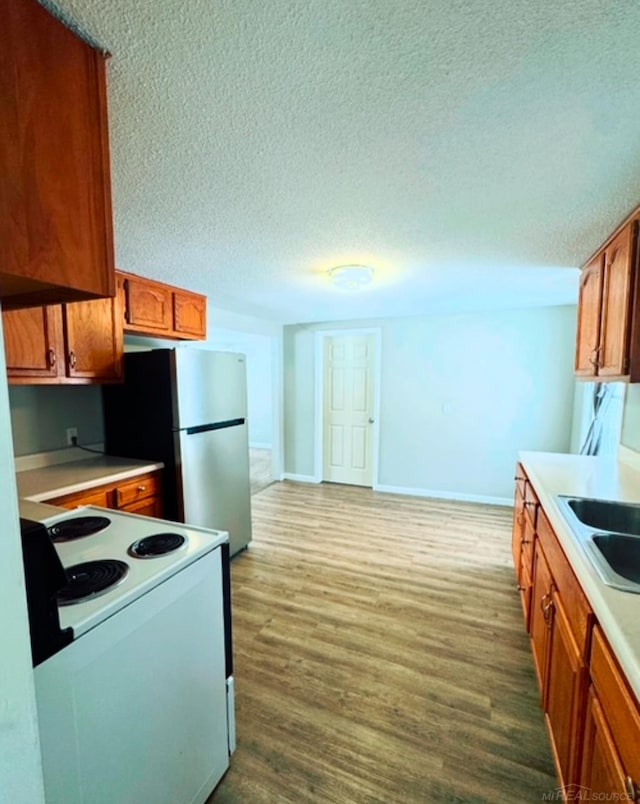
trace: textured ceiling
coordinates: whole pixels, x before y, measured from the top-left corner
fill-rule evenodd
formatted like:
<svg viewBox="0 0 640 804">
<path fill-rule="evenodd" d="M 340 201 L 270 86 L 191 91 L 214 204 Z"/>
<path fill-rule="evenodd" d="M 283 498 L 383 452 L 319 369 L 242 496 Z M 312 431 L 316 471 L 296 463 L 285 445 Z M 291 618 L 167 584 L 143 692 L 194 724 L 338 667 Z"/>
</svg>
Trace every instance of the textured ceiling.
<svg viewBox="0 0 640 804">
<path fill-rule="evenodd" d="M 95 0 L 55 0 L 57 12 L 92 41 L 111 52 L 109 94 L 117 261 L 120 268 L 205 291 L 219 307 L 289 322 L 575 302 L 578 267 L 627 212 L 640 201 L 640 4 L 635 0 L 492 0 Z M 366 262 L 377 268 L 375 284 L 358 296 L 330 288 L 325 269 L 343 262 Z"/>
</svg>

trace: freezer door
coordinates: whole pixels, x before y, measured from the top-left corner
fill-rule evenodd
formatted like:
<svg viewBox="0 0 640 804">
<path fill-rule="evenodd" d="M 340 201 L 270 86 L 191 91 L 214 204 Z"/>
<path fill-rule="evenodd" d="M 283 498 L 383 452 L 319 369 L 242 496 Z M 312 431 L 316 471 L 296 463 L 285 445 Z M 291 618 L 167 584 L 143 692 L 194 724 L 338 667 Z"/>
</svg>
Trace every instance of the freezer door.
<svg viewBox="0 0 640 804">
<path fill-rule="evenodd" d="M 239 418 L 247 418 L 247 397 L 245 356 L 239 353 L 210 351 L 196 348 L 180 348 L 174 350 L 174 375 L 173 380 L 175 387 L 173 420 L 175 429 L 181 429 Z"/>
<path fill-rule="evenodd" d="M 180 447 L 180 473 L 182 488 L 183 518 L 186 523 L 209 528 L 228 531 L 230 538 L 230 551 L 232 555 L 247 545 L 251 538 L 251 524 L 249 462 L 246 424 L 192 433 L 183 430 L 178 434 Z"/>
</svg>

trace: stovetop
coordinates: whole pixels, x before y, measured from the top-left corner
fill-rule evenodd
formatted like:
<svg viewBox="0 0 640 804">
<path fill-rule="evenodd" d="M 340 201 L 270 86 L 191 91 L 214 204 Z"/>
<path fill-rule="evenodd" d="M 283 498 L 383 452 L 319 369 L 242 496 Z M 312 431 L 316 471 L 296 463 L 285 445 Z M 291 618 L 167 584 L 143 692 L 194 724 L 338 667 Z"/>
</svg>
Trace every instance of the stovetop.
<svg viewBox="0 0 640 804">
<path fill-rule="evenodd" d="M 61 628 L 72 627 L 75 639 L 216 547 L 228 541 L 228 533 L 92 506 L 85 506 L 41 520 L 47 528 L 53 528 L 55 548 L 65 569 L 95 562 L 114 561 L 126 564 L 127 572 L 112 586 L 75 602 L 64 601 L 59 607 Z M 107 518 L 108 524 L 101 522 L 102 529 L 89 535 L 76 536 L 84 527 L 71 528 L 73 538 L 61 541 L 55 535 L 62 523 L 85 518 Z M 165 542 L 177 548 L 169 552 L 157 555 L 158 544 Z M 149 541 L 148 537 L 161 533 L 164 538 Z M 141 550 L 142 556 L 135 556 L 134 545 Z"/>
</svg>

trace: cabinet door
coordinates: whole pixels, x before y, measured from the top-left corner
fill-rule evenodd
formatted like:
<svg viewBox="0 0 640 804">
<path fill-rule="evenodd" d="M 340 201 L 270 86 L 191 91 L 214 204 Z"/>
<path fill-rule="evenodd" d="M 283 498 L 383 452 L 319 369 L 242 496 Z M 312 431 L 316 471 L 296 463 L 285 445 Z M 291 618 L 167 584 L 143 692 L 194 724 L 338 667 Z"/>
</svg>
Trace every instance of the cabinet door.
<svg viewBox="0 0 640 804">
<path fill-rule="evenodd" d="M 605 251 L 604 276 L 598 372 L 599 376 L 624 376 L 628 370 L 628 350 L 630 327 L 631 284 L 634 235 L 634 225 L 628 224 L 614 239 Z"/>
<path fill-rule="evenodd" d="M 62 314 L 60 305 L 53 305 L 3 312 L 3 320 L 7 373 L 10 384 L 17 384 L 55 381 L 60 375 L 64 376 L 65 366 L 65 353 L 62 335 Z"/>
<path fill-rule="evenodd" d="M 552 606 L 550 614 L 550 634 L 548 648 L 548 665 L 545 701 L 546 718 L 557 768 L 562 785 L 577 784 L 581 737 L 581 717 L 583 713 L 587 683 L 586 668 L 573 635 L 560 597 L 555 589 L 552 592 Z"/>
<path fill-rule="evenodd" d="M 512 534 L 512 552 L 515 571 L 519 581 L 519 570 L 521 563 L 522 542 L 524 523 L 524 497 L 517 486 L 516 487 L 514 506 L 514 518 Z"/>
<path fill-rule="evenodd" d="M 205 339 L 207 334 L 206 311 L 206 297 L 197 294 L 180 291 L 173 291 L 174 317 L 174 328 L 177 334 L 189 338 L 198 338 Z"/>
<path fill-rule="evenodd" d="M 114 264 L 104 57 L 59 22 L 35 0 L 0 0 L 3 30 L 0 58 L 0 116 L 3 121 L 2 146 L 0 155 L 0 293 L 15 302 L 37 304 L 112 295 L 114 288 Z"/>
<path fill-rule="evenodd" d="M 104 382 L 121 380 L 123 376 L 123 331 L 121 298 L 120 293 L 114 298 L 69 304 L 64 306 L 64 317 L 67 354 L 67 374 L 69 378 L 82 381 L 93 381 Z"/>
<path fill-rule="evenodd" d="M 153 334 L 168 335 L 171 331 L 173 322 L 172 295 L 169 288 L 154 281 L 125 276 L 125 288 L 126 310 L 125 319 L 129 329 L 134 332 L 139 331 Z"/>
<path fill-rule="evenodd" d="M 628 800 L 624 770 L 613 738 L 603 713 L 602 708 L 593 688 L 590 688 L 586 713 L 580 785 L 590 790 L 593 797 L 601 795 L 601 800 L 614 800 L 623 801 Z"/>
<path fill-rule="evenodd" d="M 580 286 L 578 308 L 578 320 L 575 371 L 575 375 L 587 377 L 595 376 L 599 342 L 600 342 L 600 316 L 603 287 L 603 265 L 604 255 L 600 253 L 583 269 L 580 281 Z"/>
<path fill-rule="evenodd" d="M 537 540 L 534 550 L 534 561 L 533 565 L 531 603 L 529 622 L 529 630 L 531 637 L 534 663 L 541 692 L 544 700 L 544 688 L 546 676 L 549 629 L 549 612 L 551 604 L 552 577 L 543 552 Z"/>
</svg>

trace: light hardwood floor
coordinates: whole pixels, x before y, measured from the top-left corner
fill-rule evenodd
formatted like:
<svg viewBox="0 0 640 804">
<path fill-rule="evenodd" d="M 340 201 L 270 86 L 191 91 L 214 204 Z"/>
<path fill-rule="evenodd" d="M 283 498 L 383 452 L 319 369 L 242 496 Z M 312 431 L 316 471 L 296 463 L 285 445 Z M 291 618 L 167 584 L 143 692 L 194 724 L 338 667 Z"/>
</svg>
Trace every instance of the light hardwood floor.
<svg viewBox="0 0 640 804">
<path fill-rule="evenodd" d="M 278 802 L 392 803 L 433 802 L 538 802 L 557 786 L 510 557 L 511 509 L 384 495 L 357 487 L 276 483 L 252 498 L 255 537 L 248 551 L 233 559 L 232 572 L 238 748 L 228 772 L 208 804 Z"/>
</svg>

